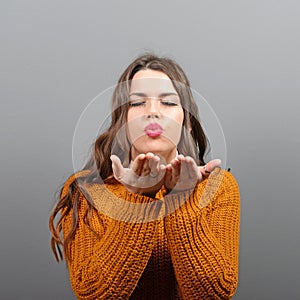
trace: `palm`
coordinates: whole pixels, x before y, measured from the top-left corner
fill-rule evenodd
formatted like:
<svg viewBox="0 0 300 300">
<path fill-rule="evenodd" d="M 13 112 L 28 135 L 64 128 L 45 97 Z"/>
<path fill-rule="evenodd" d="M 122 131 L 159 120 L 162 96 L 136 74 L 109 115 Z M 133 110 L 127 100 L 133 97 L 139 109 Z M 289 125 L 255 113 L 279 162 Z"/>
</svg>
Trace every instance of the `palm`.
<svg viewBox="0 0 300 300">
<path fill-rule="evenodd" d="M 193 158 L 188 156 L 184 157 L 183 155 L 179 155 L 176 159 L 172 160 L 171 163 L 165 166 L 166 172 L 165 177 L 165 181 L 164 183 L 167 191 L 172 192 L 181 191 L 185 190 L 192 189 L 199 183 L 206 178 L 213 169 L 220 166 L 221 162 L 218 158 L 207 163 L 206 168 L 198 166 L 197 165 Z"/>
<path fill-rule="evenodd" d="M 167 165 L 162 165 L 159 157 L 151 153 L 138 155 L 129 168 L 125 168 L 118 157 L 114 155 L 111 156 L 114 177 L 126 187 L 130 192 L 153 196 L 164 185 L 168 192 L 174 191 L 172 192 L 182 191 L 195 188 L 196 184 L 208 177 L 210 172 L 221 164 L 221 160 L 217 159 L 209 161 L 205 166 L 198 166 L 192 157 L 179 155 Z"/>
<path fill-rule="evenodd" d="M 145 154 L 139 154 L 133 162 L 129 168 L 123 167 L 120 160 L 117 156 L 113 155 L 111 157 L 114 176 L 117 180 L 123 184 L 130 192 L 142 194 L 155 194 L 161 187 L 163 183 L 164 171 L 160 167 L 160 158 L 151 153 Z"/>
</svg>

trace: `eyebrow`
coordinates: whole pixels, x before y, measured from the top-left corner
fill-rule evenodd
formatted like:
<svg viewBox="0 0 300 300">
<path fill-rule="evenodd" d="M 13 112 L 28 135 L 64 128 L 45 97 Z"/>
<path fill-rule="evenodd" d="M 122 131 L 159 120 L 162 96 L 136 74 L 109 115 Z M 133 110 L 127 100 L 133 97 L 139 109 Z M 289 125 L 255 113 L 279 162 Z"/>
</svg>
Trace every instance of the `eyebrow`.
<svg viewBox="0 0 300 300">
<path fill-rule="evenodd" d="M 167 93 L 162 93 L 157 96 L 160 97 L 164 97 L 173 95 L 174 96 L 178 96 L 178 94 L 173 92 L 165 92 Z M 132 95 L 144 97 L 150 97 L 148 96 L 147 95 L 147 94 L 139 92 L 136 92 L 132 93 L 128 96 L 134 96 Z"/>
</svg>

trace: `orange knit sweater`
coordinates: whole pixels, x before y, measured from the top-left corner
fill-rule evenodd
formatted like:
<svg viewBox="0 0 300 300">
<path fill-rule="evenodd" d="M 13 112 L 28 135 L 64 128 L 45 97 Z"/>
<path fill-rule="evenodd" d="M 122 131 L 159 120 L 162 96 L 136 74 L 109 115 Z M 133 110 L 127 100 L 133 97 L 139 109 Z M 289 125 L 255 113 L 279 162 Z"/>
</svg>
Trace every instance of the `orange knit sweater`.
<svg viewBox="0 0 300 300">
<path fill-rule="evenodd" d="M 78 208 L 79 218 L 75 236 L 71 243 L 71 259 L 68 263 L 71 285 L 78 299 L 190 299 L 231 299 L 236 289 L 238 281 L 238 260 L 240 209 L 240 199 L 238 186 L 232 174 L 219 168 L 214 170 L 208 179 L 197 185 L 192 193 L 186 194 L 163 195 L 163 189 L 158 193 L 155 199 L 130 193 L 120 184 L 113 185 L 89 184 L 87 189 L 98 210 L 94 210 L 91 219 L 91 227 L 99 234 L 98 238 L 84 223 L 84 215 L 87 204 L 86 198 L 80 193 Z M 152 218 L 147 222 L 131 222 L 124 219 L 128 210 L 128 204 L 156 203 L 162 204 L 146 212 Z M 72 220 L 72 210 L 63 221 L 63 230 L 64 236 L 69 233 Z M 69 185 L 78 174 L 70 177 L 66 182 L 63 189 L 62 196 L 66 193 Z M 186 195 L 189 199 L 181 205 L 177 205 Z M 126 200 L 119 204 L 115 201 L 120 198 Z M 137 205 L 137 210 L 141 209 L 142 205 Z M 112 211 L 115 218 L 110 217 Z M 140 214 L 141 210 L 134 213 Z M 168 209 L 171 213 L 165 213 Z"/>
</svg>

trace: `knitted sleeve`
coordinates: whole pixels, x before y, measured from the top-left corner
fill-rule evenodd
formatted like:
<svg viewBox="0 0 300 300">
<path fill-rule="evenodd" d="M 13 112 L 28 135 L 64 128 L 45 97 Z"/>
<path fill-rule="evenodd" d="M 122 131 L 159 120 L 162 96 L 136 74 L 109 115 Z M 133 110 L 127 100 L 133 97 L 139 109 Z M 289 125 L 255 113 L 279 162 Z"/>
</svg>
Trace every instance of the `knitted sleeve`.
<svg viewBox="0 0 300 300">
<path fill-rule="evenodd" d="M 212 177 L 211 182 L 204 184 L 200 184 L 196 190 L 183 205 L 174 212 L 165 218 L 165 223 L 167 238 L 177 281 L 183 299 L 230 299 L 234 294 L 237 287 L 238 279 L 238 258 L 239 236 L 240 212 L 240 199 L 238 186 L 233 176 L 228 172 L 219 169 Z M 182 200 L 183 195 L 171 195 L 167 202 L 170 207 L 177 201 Z M 203 199 L 213 193 L 204 189 L 214 189 L 212 199 Z"/>
<path fill-rule="evenodd" d="M 152 252 L 154 235 L 156 230 L 156 222 L 138 223 L 129 223 L 113 219 L 103 215 L 100 211 L 93 210 L 90 224 L 92 228 L 99 236 L 93 233 L 84 222 L 84 216 L 87 205 L 87 200 L 80 192 L 78 206 L 78 223 L 74 239 L 71 242 L 71 258 L 68 262 L 68 267 L 72 288 L 78 299 L 128 299 L 134 290 L 146 266 Z M 63 221 L 63 231 L 64 235 L 68 234 L 70 230 L 72 222 L 72 210 Z M 103 196 L 100 189 L 100 196 Z"/>
</svg>

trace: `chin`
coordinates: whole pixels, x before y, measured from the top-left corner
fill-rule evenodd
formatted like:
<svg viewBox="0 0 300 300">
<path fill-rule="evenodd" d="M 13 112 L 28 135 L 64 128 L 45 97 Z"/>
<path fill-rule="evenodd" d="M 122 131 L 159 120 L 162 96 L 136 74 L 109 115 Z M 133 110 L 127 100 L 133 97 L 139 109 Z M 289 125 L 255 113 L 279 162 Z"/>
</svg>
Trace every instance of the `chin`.
<svg viewBox="0 0 300 300">
<path fill-rule="evenodd" d="M 160 155 L 160 154 L 164 153 L 165 154 L 171 154 L 174 150 L 176 153 L 177 147 L 177 145 L 175 145 L 168 140 L 162 137 L 153 138 L 146 136 L 142 136 L 144 137 L 140 138 L 132 145 L 135 150 L 136 154 L 145 154 L 149 152 Z"/>
<path fill-rule="evenodd" d="M 145 154 L 150 152 L 157 155 L 162 156 L 169 155 L 173 152 L 176 152 L 176 148 L 172 147 L 173 148 L 159 146 L 147 147 L 143 146 L 145 147 L 135 147 L 135 152 L 136 150 L 137 155 L 140 154 Z"/>
</svg>

